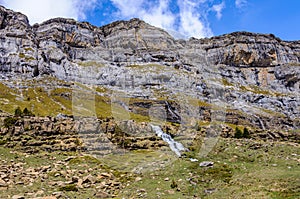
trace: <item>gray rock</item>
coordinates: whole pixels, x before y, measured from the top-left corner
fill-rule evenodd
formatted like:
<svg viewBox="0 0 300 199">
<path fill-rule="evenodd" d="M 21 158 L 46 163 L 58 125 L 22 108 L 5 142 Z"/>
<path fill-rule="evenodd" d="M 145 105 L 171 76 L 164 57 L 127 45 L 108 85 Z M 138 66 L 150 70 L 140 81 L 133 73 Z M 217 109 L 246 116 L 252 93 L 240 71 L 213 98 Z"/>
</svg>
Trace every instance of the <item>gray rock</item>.
<svg viewBox="0 0 300 199">
<path fill-rule="evenodd" d="M 204 193 L 209 194 L 215 193 L 214 192 L 218 189 L 214 188 L 209 188 L 211 189 L 206 189 L 205 188 Z"/>
<path fill-rule="evenodd" d="M 157 102 L 156 97 L 152 94 L 162 91 L 166 94 L 165 98 L 175 98 L 171 108 L 166 107 L 168 121 L 181 123 L 180 110 L 187 103 L 182 103 L 175 97 L 182 95 L 206 102 L 218 101 L 223 103 L 222 108 L 226 107 L 226 114 L 221 120 L 238 125 L 246 125 L 256 129 L 280 129 L 287 130 L 300 129 L 300 103 L 299 97 L 300 85 L 300 41 L 286 42 L 270 34 L 257 34 L 245 32 L 237 32 L 215 37 L 202 39 L 176 40 L 163 30 L 152 26 L 138 19 L 134 19 L 127 21 L 118 21 L 102 27 L 97 27 L 85 22 L 80 22 L 70 19 L 58 18 L 30 26 L 25 15 L 7 9 L 1 6 L 0 11 L 0 56 L 0 78 L 11 80 L 21 77 L 27 78 L 50 75 L 66 81 L 74 81 L 94 85 L 103 85 L 114 91 L 122 91 L 130 97 L 151 99 Z M 216 117 L 207 106 L 194 110 L 196 119 L 210 121 Z M 140 109 L 133 108 L 133 112 Z M 163 102 L 158 102 L 161 107 Z M 192 111 L 187 110 L 190 115 Z"/>
<path fill-rule="evenodd" d="M 12 199 L 25 199 L 25 196 L 18 195 L 14 195 L 13 197 L 12 195 Z"/>
<path fill-rule="evenodd" d="M 199 166 L 202 167 L 213 167 L 214 163 L 215 162 L 206 161 L 204 161 L 200 163 Z"/>
<path fill-rule="evenodd" d="M 0 187 L 7 187 L 8 185 L 4 180 L 0 178 Z"/>
<path fill-rule="evenodd" d="M 96 198 L 110 198 L 110 195 L 107 193 L 103 191 L 98 191 L 95 195 Z"/>
</svg>

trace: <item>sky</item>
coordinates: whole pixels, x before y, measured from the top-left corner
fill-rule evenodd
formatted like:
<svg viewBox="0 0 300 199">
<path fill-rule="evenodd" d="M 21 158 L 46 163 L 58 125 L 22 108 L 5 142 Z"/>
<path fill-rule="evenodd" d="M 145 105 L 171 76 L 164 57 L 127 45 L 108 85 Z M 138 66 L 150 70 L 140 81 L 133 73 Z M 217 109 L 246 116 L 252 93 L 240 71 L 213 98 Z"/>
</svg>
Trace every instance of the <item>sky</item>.
<svg viewBox="0 0 300 199">
<path fill-rule="evenodd" d="M 229 33 L 237 31 L 246 31 L 258 33 L 271 33 L 284 40 L 300 40 L 300 0 L 201 0 L 0 0 L 0 4 L 10 9 L 21 12 L 27 15 L 31 24 L 40 23 L 48 19 L 56 17 L 61 17 L 72 18 L 81 21 L 87 21 L 96 26 L 102 26 L 117 20 L 128 20 L 132 18 L 139 18 L 152 25 L 165 29 L 177 37 L 185 38 L 186 39 L 190 37 L 201 38 L 215 36 Z"/>
</svg>

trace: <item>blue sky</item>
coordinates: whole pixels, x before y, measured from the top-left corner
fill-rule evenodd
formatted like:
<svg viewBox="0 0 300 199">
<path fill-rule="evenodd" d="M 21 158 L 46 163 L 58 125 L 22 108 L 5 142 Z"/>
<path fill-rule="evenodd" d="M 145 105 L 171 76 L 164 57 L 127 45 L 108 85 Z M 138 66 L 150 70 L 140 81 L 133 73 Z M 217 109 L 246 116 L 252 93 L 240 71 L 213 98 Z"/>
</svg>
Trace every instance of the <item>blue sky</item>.
<svg viewBox="0 0 300 199">
<path fill-rule="evenodd" d="M 94 25 L 101 26 L 112 22 L 116 20 L 127 20 L 136 17 L 142 19 L 151 24 L 165 29 L 173 33 L 175 31 L 186 37 L 194 37 L 198 38 L 207 37 L 224 34 L 236 31 L 247 31 L 261 33 L 272 33 L 284 40 L 300 40 L 300 0 L 196 0 L 0 0 L 0 4 L 6 7 L 23 13 L 27 15 L 31 23 L 39 23 L 50 18 L 57 17 L 67 17 L 82 21 L 87 21 Z"/>
</svg>

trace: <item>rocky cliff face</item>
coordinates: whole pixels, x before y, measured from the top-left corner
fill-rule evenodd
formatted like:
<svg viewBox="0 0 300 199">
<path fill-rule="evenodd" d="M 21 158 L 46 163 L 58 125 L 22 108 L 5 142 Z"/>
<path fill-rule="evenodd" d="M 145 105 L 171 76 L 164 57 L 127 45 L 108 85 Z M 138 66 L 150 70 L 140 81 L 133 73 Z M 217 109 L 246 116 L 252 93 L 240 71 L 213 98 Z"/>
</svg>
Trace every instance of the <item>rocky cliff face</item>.
<svg viewBox="0 0 300 199">
<path fill-rule="evenodd" d="M 51 76 L 68 81 L 73 81 L 93 85 L 102 85 L 111 90 L 123 92 L 130 98 L 141 100 L 130 104 L 119 103 L 125 108 L 139 114 L 147 114 L 151 108 L 145 99 L 152 101 L 150 105 L 163 103 L 152 103 L 158 99 L 172 104 L 163 106 L 168 115 L 172 115 L 173 121 L 181 122 L 186 118 L 194 117 L 199 120 L 211 121 L 215 119 L 237 125 L 245 125 L 264 130 L 275 128 L 288 130 L 300 128 L 300 102 L 299 98 L 300 82 L 300 41 L 289 42 L 280 40 L 273 35 L 238 32 L 211 38 L 182 40 L 176 40 L 163 30 L 152 26 L 138 19 L 133 19 L 129 21 L 118 21 L 102 27 L 97 27 L 85 22 L 77 22 L 71 19 L 58 18 L 49 20 L 41 24 L 29 25 L 27 17 L 0 6 L 0 76 L 3 82 L 10 85 L 21 77 L 29 78 Z M 193 99 L 197 104 L 196 110 L 192 104 Z M 221 108 L 222 112 L 217 112 L 215 106 Z M 184 116 L 184 110 L 189 113 Z M 187 103 L 190 107 L 185 109 Z"/>
</svg>

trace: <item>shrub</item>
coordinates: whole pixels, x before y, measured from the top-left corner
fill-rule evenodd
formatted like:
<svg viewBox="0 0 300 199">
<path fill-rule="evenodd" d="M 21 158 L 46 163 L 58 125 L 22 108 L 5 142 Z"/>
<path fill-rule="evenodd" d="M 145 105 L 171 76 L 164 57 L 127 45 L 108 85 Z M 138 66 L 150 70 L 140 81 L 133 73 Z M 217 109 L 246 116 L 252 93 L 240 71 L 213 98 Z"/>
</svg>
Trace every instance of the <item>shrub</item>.
<svg viewBox="0 0 300 199">
<path fill-rule="evenodd" d="M 172 182 L 170 186 L 172 189 L 179 187 L 178 186 L 178 184 L 174 181 L 176 180 L 172 180 Z"/>
<path fill-rule="evenodd" d="M 18 119 L 11 117 L 7 117 L 9 118 L 5 118 L 4 121 L 4 125 L 7 129 L 8 128 L 15 125 L 15 124 L 17 120 Z"/>
<path fill-rule="evenodd" d="M 19 106 L 16 110 L 15 108 L 15 116 L 17 117 L 21 117 L 22 115 L 23 114 L 21 109 L 20 108 Z"/>
<path fill-rule="evenodd" d="M 0 146 L 5 145 L 7 142 L 7 140 L 0 140 Z"/>
<path fill-rule="evenodd" d="M 7 143 L 7 139 L 1 136 L 0 137 L 0 146 L 6 144 Z"/>
<path fill-rule="evenodd" d="M 250 138 L 250 133 L 249 131 L 245 126 L 243 130 L 244 131 L 240 130 L 237 126 L 235 130 L 234 138 L 239 138 L 237 139 L 244 138 Z"/>
<path fill-rule="evenodd" d="M 25 58 L 25 54 L 23 53 L 19 53 L 19 58 Z"/>
<path fill-rule="evenodd" d="M 31 116 L 35 116 L 31 111 L 26 108 L 24 108 L 23 112 L 20 108 L 19 106 L 16 110 L 15 108 L 15 117 Z"/>
<path fill-rule="evenodd" d="M 250 138 L 250 134 L 248 129 L 245 127 L 243 131 L 243 137 L 246 138 Z"/>
<path fill-rule="evenodd" d="M 72 184 L 71 185 L 67 185 L 63 187 L 61 187 L 60 186 L 59 191 L 68 191 L 66 192 L 72 191 L 77 192 L 78 191 L 78 187 L 77 189 L 76 185 Z"/>
<path fill-rule="evenodd" d="M 243 134 L 241 130 L 237 127 L 236 126 L 234 138 L 238 138 L 239 139 L 243 137 Z"/>
<path fill-rule="evenodd" d="M 23 112 L 23 116 L 34 116 L 34 114 L 26 108 L 24 108 Z"/>
</svg>

